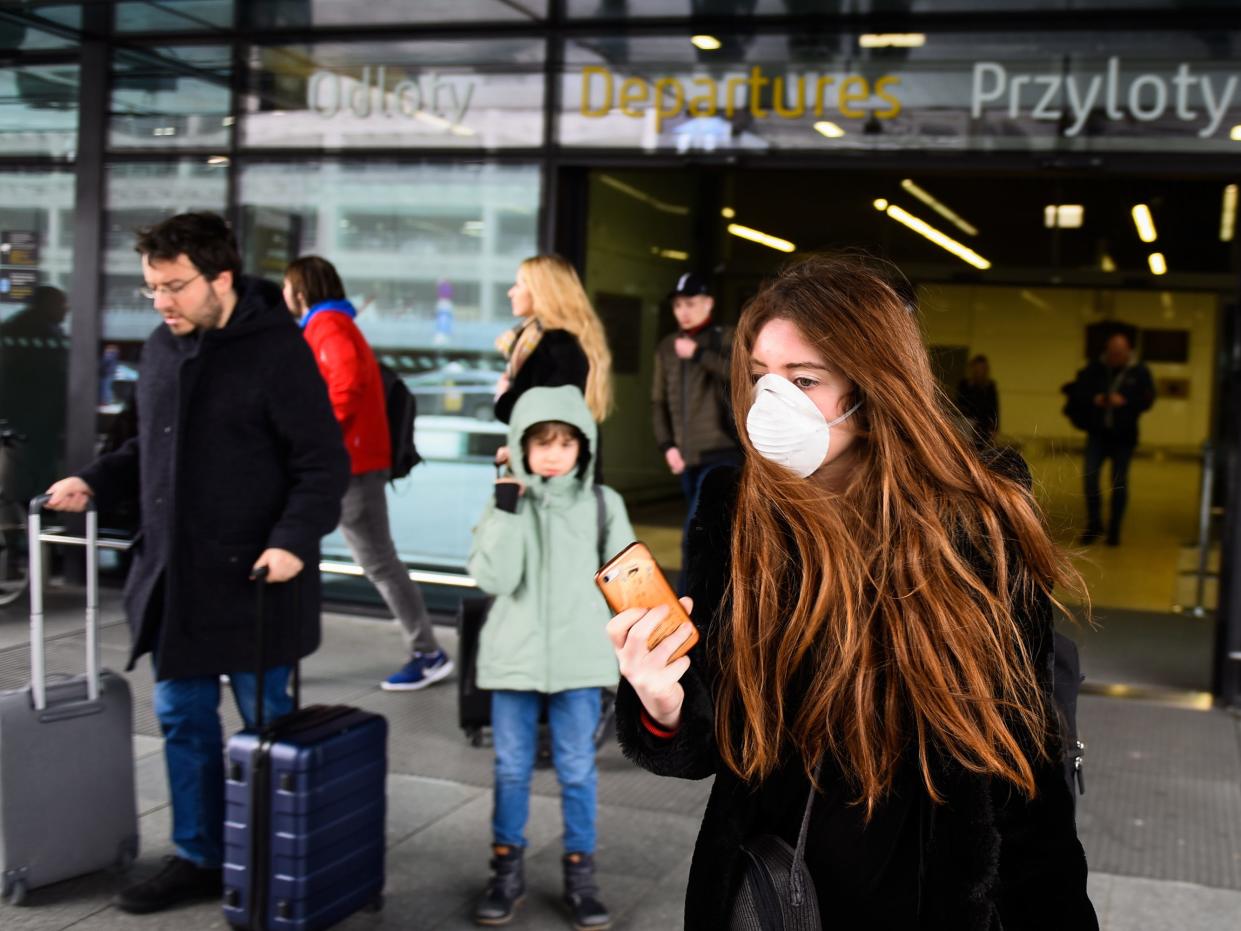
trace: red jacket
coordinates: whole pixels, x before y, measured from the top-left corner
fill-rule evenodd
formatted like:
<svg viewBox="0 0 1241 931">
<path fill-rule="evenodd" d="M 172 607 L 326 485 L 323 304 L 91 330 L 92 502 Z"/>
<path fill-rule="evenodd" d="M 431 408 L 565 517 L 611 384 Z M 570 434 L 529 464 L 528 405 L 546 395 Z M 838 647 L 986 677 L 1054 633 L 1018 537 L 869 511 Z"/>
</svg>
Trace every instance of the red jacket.
<svg viewBox="0 0 1241 931">
<path fill-rule="evenodd" d="M 378 364 L 370 347 L 351 317 L 346 312 L 325 309 L 316 313 L 307 321 L 303 333 L 312 350 L 327 388 L 334 414 L 342 429 L 345 446 L 349 454 L 353 476 L 391 467 L 391 448 L 384 392 Z"/>
</svg>

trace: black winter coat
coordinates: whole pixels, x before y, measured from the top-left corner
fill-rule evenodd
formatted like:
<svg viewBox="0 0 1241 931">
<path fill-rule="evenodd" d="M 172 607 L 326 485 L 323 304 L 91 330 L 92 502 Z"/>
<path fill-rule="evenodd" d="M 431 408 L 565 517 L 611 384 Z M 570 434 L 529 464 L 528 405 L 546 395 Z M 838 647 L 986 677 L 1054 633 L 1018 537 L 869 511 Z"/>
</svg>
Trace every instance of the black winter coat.
<svg viewBox="0 0 1241 931">
<path fill-rule="evenodd" d="M 250 671 L 256 664 L 255 587 L 248 574 L 260 554 L 270 546 L 291 551 L 306 564 L 291 583 L 271 586 L 267 594 L 266 665 L 287 665 L 313 652 L 320 642 L 319 542 L 335 526 L 349 475 L 349 460 L 318 368 L 276 285 L 261 279 L 241 277 L 237 280 L 238 302 L 226 327 L 177 338 L 161 323 L 144 344 L 138 388 L 138 435 L 80 472 L 103 509 L 135 496 L 140 500 L 141 523 L 124 597 L 133 640 L 129 668 L 146 652 L 155 651 L 158 680 Z"/>
<path fill-rule="evenodd" d="M 1072 799 L 1053 745 L 1051 761 L 1037 766 L 1038 798 L 1028 803 L 996 780 L 963 772 L 945 761 L 936 766 L 939 789 L 945 793 L 946 805 L 934 805 L 923 789 L 918 794 L 916 815 L 920 844 L 917 869 L 896 887 L 907 889 L 912 900 L 897 906 L 894 912 L 920 915 L 918 928 L 939 931 L 1049 931 L 1097 931 L 1097 920 L 1086 893 L 1086 860 L 1076 834 Z M 767 783 L 752 791 L 722 764 L 716 747 L 714 702 L 716 627 L 729 575 L 730 545 L 738 472 L 723 468 L 712 471 L 704 482 L 697 514 L 690 527 L 689 593 L 694 599 L 693 619 L 704 636 L 691 653 L 692 664 L 682 680 L 686 695 L 680 727 L 671 739 L 655 738 L 640 722 L 640 701 L 622 678 L 616 702 L 618 736 L 624 752 L 639 765 L 660 775 L 697 779 L 715 777 L 692 860 L 685 909 L 685 928 L 712 931 L 728 927 L 728 912 L 741 874 L 740 845 L 754 835 L 773 831 L 770 823 L 757 823 L 761 798 L 768 812 L 781 805 L 798 810 L 781 821 L 797 823 L 809 787 L 764 799 Z M 1025 617 L 1039 670 L 1046 669 L 1051 642 L 1051 609 L 1045 601 Z M 825 928 L 835 927 L 832 902 L 819 902 Z M 840 915 L 843 927 L 854 927 L 849 916 Z"/>
<path fill-rule="evenodd" d="M 502 422 L 508 424 L 513 407 L 520 396 L 532 387 L 555 387 L 572 384 L 585 393 L 589 369 L 589 362 L 576 337 L 564 329 L 549 329 L 544 332 L 537 345 L 518 370 L 507 391 L 498 398 L 495 404 L 495 417 Z"/>
<path fill-rule="evenodd" d="M 1136 446 L 1138 442 L 1138 418 L 1153 405 L 1156 393 L 1152 375 L 1143 363 L 1135 363 L 1121 370 L 1110 369 L 1099 359 L 1079 371 L 1074 380 L 1061 388 L 1067 397 L 1065 412 L 1077 427 L 1092 435 L 1125 445 Z M 1125 396 L 1126 404 L 1116 408 L 1105 408 L 1094 405 L 1096 395 L 1109 395 L 1114 390 Z"/>
</svg>

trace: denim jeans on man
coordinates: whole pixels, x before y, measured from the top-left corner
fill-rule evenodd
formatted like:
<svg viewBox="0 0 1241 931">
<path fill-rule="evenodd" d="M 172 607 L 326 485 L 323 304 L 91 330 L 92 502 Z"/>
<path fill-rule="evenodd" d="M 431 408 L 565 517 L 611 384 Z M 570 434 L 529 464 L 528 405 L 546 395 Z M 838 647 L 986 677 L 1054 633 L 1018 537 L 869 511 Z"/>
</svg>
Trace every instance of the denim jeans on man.
<svg viewBox="0 0 1241 931">
<path fill-rule="evenodd" d="M 1107 527 L 1107 535 L 1114 540 L 1118 537 L 1127 502 L 1128 472 L 1136 446 L 1131 443 L 1117 441 L 1106 434 L 1092 432 L 1088 437 L 1085 456 L 1084 480 L 1088 514 L 1088 530 L 1093 533 L 1101 533 L 1105 530 L 1102 518 L 1102 496 L 1100 488 L 1100 476 L 1104 461 L 1111 459 L 1111 500 L 1110 517 Z"/>
<path fill-rule="evenodd" d="M 594 853 L 596 841 L 596 802 L 597 776 L 594 734 L 601 712 L 601 689 L 585 688 L 547 694 L 523 691 L 493 691 L 492 696 L 492 728 L 496 756 L 493 824 L 494 844 L 526 847 L 524 831 L 528 818 L 531 780 L 537 748 L 540 711 L 545 698 L 548 704 L 548 721 L 552 743 L 552 756 L 560 787 L 566 853 Z"/>
<path fill-rule="evenodd" d="M 352 476 L 342 502 L 340 529 L 357 563 L 363 570 L 403 628 L 409 653 L 433 654 L 439 649 L 420 587 L 409 578 L 408 570 L 396 551 L 390 531 L 385 485 L 389 474 L 385 469 Z"/>
<path fill-rule="evenodd" d="M 218 675 L 157 681 L 153 701 L 165 740 L 165 754 L 173 817 L 173 841 L 178 855 L 204 868 L 220 868 L 223 858 L 224 806 L 224 750 L 219 706 L 222 689 Z M 292 710 L 292 700 L 288 692 L 290 666 L 269 668 L 264 676 L 264 718 L 269 722 Z M 238 710 L 247 726 L 254 725 L 256 678 L 254 672 L 233 672 L 228 675 Z"/>
<path fill-rule="evenodd" d="M 712 453 L 704 453 L 698 465 L 685 467 L 680 476 L 682 490 L 688 505 L 686 518 L 683 526 L 681 571 L 678 594 L 685 594 L 687 589 L 688 541 L 690 524 L 695 514 L 703 482 L 711 470 L 724 466 L 740 466 L 742 462 L 742 453 L 738 450 L 723 450 Z"/>
</svg>

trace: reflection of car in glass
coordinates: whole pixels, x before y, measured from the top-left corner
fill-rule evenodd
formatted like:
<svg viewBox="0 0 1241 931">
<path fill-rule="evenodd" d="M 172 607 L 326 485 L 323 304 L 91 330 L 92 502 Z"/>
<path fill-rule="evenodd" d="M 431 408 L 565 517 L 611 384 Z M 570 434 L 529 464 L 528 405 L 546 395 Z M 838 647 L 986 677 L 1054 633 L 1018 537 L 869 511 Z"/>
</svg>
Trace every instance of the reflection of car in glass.
<svg viewBox="0 0 1241 931">
<path fill-rule="evenodd" d="M 139 374 L 135 366 L 126 362 L 119 362 L 116 367 L 111 380 L 111 402 L 106 404 L 99 404 L 97 408 L 98 413 L 102 415 L 114 415 L 119 413 L 134 395 Z"/>
<path fill-rule="evenodd" d="M 441 415 L 470 417 L 485 421 L 493 420 L 494 395 L 501 373 L 494 369 L 471 367 L 459 362 L 452 362 L 430 372 L 402 376 L 409 389 L 416 397 L 419 415 Z"/>
</svg>

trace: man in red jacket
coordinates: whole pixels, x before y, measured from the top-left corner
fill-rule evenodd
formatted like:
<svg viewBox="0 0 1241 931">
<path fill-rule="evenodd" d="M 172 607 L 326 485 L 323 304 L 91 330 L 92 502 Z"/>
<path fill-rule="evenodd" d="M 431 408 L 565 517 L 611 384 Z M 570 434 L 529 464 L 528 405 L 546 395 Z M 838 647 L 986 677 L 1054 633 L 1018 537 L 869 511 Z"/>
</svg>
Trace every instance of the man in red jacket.
<svg viewBox="0 0 1241 931">
<path fill-rule="evenodd" d="M 382 379 L 375 356 L 354 321 L 357 312 L 345 297 L 344 286 L 332 263 L 318 256 L 305 256 L 294 261 L 285 271 L 284 300 L 293 314 L 298 317 L 322 375 L 351 460 L 351 480 L 342 502 L 341 530 L 354 557 L 404 629 L 411 657 L 406 664 L 381 684 L 387 690 L 418 690 L 444 678 L 453 670 L 453 664 L 437 643 L 419 585 L 412 581 L 391 540 L 384 486 L 391 466 L 391 446 Z"/>
</svg>

